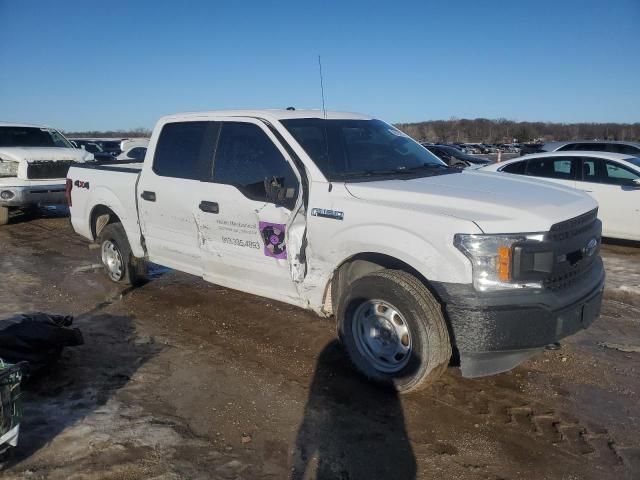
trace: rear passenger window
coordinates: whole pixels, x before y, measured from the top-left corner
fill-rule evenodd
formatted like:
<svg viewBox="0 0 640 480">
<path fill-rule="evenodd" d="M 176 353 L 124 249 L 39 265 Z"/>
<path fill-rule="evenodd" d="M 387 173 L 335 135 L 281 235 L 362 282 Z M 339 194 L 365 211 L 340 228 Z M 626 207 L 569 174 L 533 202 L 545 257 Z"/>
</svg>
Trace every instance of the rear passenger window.
<svg viewBox="0 0 640 480">
<path fill-rule="evenodd" d="M 244 195 L 252 200 L 275 203 L 275 199 L 267 192 L 267 185 L 272 185 L 280 187 L 279 197 L 285 205 L 293 205 L 297 197 L 298 185 L 298 180 L 289 164 L 269 137 L 256 125 L 250 123 L 232 122 L 224 122 L 222 126 L 214 163 L 213 176 L 213 182 L 231 185 L 239 189 Z"/>
<path fill-rule="evenodd" d="M 162 128 L 156 148 L 153 166 L 153 170 L 157 175 L 178 178 L 200 180 L 209 178 L 219 123 L 213 122 L 200 122 L 182 122 L 168 123 Z"/>
<path fill-rule="evenodd" d="M 532 176 L 570 180 L 576 179 L 577 175 L 577 166 L 579 163 L 579 159 L 570 157 L 557 157 L 555 158 L 548 158 L 532 159 L 527 162 L 526 174 Z"/>
<path fill-rule="evenodd" d="M 521 175 L 525 173 L 526 161 L 520 161 L 522 162 L 517 162 L 507 165 L 501 169 L 502 172 L 514 174 L 519 174 Z"/>
</svg>

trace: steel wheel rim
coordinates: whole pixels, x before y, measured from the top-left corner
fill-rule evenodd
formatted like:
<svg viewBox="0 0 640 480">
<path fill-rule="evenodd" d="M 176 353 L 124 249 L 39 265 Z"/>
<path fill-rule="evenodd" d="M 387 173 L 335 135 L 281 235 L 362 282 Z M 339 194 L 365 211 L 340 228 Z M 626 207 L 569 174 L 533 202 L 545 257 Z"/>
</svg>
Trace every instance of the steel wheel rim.
<svg viewBox="0 0 640 480">
<path fill-rule="evenodd" d="M 123 263 L 121 254 L 115 243 L 110 240 L 105 240 L 102 245 L 102 261 L 106 269 L 109 276 L 112 280 L 118 281 L 122 279 L 123 273 Z"/>
<path fill-rule="evenodd" d="M 360 354 L 367 359 L 376 370 L 386 373 L 396 373 L 406 366 L 411 356 L 412 346 L 411 332 L 405 319 L 398 309 L 388 302 L 381 300 L 367 300 L 358 306 L 354 313 L 352 325 L 352 331 L 356 346 Z"/>
</svg>

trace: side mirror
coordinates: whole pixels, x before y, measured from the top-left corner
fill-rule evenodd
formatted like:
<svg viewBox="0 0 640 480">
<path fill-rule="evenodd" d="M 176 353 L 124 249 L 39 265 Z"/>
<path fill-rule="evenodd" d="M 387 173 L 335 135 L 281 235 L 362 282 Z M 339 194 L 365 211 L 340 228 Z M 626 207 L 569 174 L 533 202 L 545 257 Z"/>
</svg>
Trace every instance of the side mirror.
<svg viewBox="0 0 640 480">
<path fill-rule="evenodd" d="M 267 202 L 273 203 L 277 206 L 284 206 L 288 208 L 292 208 L 295 202 L 296 194 L 295 188 L 286 187 L 283 177 L 278 177 L 274 176 L 270 179 L 266 176 L 264 180 L 264 185 Z"/>
<path fill-rule="evenodd" d="M 636 189 L 640 189 L 640 178 L 638 178 L 633 180 L 633 187 Z"/>
</svg>

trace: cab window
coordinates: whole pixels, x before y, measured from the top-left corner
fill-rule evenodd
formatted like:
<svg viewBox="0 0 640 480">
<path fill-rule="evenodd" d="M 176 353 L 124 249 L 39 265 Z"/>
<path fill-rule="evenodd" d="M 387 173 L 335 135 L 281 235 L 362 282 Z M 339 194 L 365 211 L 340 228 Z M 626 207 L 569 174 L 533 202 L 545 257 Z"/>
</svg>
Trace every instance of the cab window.
<svg viewBox="0 0 640 480">
<path fill-rule="evenodd" d="M 199 180 L 207 179 L 211 166 L 219 125 L 215 122 L 197 121 L 199 122 L 181 122 L 167 123 L 163 127 L 158 140 L 153 163 L 153 170 L 157 175 L 177 178 Z"/>
<path fill-rule="evenodd" d="M 243 195 L 252 200 L 271 203 L 279 202 L 289 207 L 293 207 L 298 191 L 298 180 L 290 165 L 275 145 L 260 127 L 251 123 L 233 122 L 224 122 L 221 127 L 220 135 L 214 161 L 213 174 L 213 182 L 235 186 Z"/>
</svg>

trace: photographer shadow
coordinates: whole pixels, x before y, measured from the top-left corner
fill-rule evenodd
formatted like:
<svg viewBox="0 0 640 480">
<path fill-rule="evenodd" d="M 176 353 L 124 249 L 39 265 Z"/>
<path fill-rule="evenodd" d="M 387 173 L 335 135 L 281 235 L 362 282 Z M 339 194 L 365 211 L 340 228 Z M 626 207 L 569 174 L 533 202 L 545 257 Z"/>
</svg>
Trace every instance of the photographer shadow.
<svg viewBox="0 0 640 480">
<path fill-rule="evenodd" d="M 340 343 L 336 340 L 326 345 L 319 356 L 304 413 L 304 418 L 298 430 L 293 456 L 291 480 L 313 478 L 320 480 L 355 480 L 366 479 L 389 480 L 410 480 L 416 478 L 416 461 L 405 426 L 403 411 L 397 392 L 390 388 L 381 388 L 366 381 L 354 371 Z"/>
</svg>

